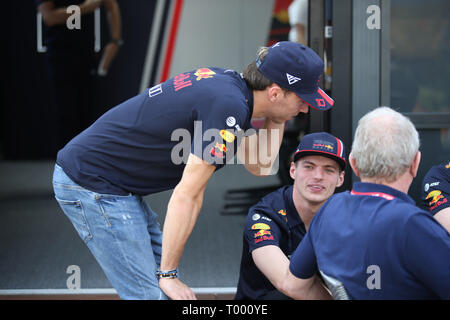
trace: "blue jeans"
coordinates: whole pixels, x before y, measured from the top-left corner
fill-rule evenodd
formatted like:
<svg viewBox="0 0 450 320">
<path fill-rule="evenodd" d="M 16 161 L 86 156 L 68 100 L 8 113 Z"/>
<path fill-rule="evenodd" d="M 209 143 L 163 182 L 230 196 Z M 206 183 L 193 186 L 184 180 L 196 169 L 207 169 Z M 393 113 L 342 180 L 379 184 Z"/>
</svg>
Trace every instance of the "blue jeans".
<svg viewBox="0 0 450 320">
<path fill-rule="evenodd" d="M 71 180 L 64 172 L 60 166 L 55 165 L 53 184 L 56 199 L 64 212 L 70 220 L 81 238 L 86 244 L 100 265 L 109 281 L 122 299 L 168 299 L 160 289 L 155 273 L 160 264 L 161 254 L 162 235 L 156 215 L 140 196 L 134 195 L 121 196 L 95 193 L 82 187 Z"/>
</svg>

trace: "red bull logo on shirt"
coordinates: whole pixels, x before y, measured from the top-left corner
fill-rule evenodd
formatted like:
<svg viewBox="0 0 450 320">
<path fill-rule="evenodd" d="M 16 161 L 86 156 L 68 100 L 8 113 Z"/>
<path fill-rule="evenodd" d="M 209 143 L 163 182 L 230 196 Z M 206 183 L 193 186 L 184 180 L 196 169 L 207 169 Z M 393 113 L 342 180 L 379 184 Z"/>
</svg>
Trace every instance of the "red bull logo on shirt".
<svg viewBox="0 0 450 320">
<path fill-rule="evenodd" d="M 430 200 L 429 204 L 430 208 L 430 211 L 434 210 L 434 209 L 443 204 L 448 202 L 448 199 L 443 196 L 441 191 L 439 190 L 433 190 L 427 195 L 426 200 Z"/>
<path fill-rule="evenodd" d="M 272 232 L 265 230 L 260 230 L 254 234 L 254 238 L 261 237 L 265 235 L 269 235 L 270 237 L 271 233 Z"/>
<path fill-rule="evenodd" d="M 254 239 L 255 237 L 254 242 L 256 244 L 262 241 L 273 240 L 274 240 L 274 236 L 272 235 L 270 231 L 265 230 L 261 230 L 256 233 L 255 232 Z"/>
<path fill-rule="evenodd" d="M 445 197 L 441 195 L 442 192 L 438 190 L 433 190 L 427 195 L 426 200 L 431 199 L 431 200 L 429 204 L 431 206 L 438 202 L 439 200 L 444 198 Z"/>
<path fill-rule="evenodd" d="M 215 73 L 216 75 L 216 73 L 208 68 L 199 68 L 201 69 L 197 69 L 197 71 L 193 74 L 198 77 L 195 79 L 198 81 L 202 79 L 212 78 Z"/>
<path fill-rule="evenodd" d="M 211 154 L 212 155 L 221 159 L 224 157 L 224 153 L 228 152 L 227 151 L 227 148 L 225 144 L 222 144 L 216 143 L 216 145 L 212 148 L 210 152 Z"/>
<path fill-rule="evenodd" d="M 227 151 L 227 148 L 225 144 L 222 144 L 216 143 L 215 148 L 219 149 L 220 151 L 225 152 Z"/>
</svg>

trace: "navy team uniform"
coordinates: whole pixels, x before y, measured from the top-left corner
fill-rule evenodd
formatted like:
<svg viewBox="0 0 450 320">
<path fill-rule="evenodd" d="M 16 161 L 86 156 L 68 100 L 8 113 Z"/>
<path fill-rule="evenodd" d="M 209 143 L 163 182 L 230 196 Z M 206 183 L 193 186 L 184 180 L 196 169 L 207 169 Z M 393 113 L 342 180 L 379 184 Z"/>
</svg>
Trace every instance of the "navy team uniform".
<svg viewBox="0 0 450 320">
<path fill-rule="evenodd" d="M 192 153 L 219 169 L 233 159 L 240 136 L 249 128 L 253 107 L 253 92 L 248 88 L 244 79 L 235 71 L 213 68 L 203 68 L 184 73 L 155 86 L 109 110 L 88 128 L 69 142 L 58 154 L 53 179 L 56 200 L 94 256 L 112 285 L 122 299 L 167 299 L 159 287 L 156 272 L 160 265 L 162 250 L 162 235 L 156 214 L 143 199 L 144 195 L 150 194 L 174 188 L 181 179 L 188 157 Z"/>
<path fill-rule="evenodd" d="M 258 269 L 253 260 L 252 255 L 252 251 L 258 248 L 269 245 L 274 245 L 280 248 L 288 258 L 292 254 L 306 233 L 305 227 L 294 205 L 292 197 L 293 190 L 293 186 L 285 186 L 269 194 L 254 206 L 250 210 L 245 225 L 243 244 L 243 248 L 240 271 L 240 276 L 235 299 L 249 299 L 253 300 L 264 299 L 287 298 L 273 286 L 264 274 Z"/>
<path fill-rule="evenodd" d="M 450 237 L 448 232 L 430 215 L 415 206 L 414 202 L 408 195 L 387 186 L 368 183 L 355 183 L 352 190 L 332 196 L 321 208 L 312 220 L 307 234 L 291 257 L 290 270 L 296 277 L 305 279 L 311 277 L 318 271 L 339 281 L 345 288 L 350 299 L 450 299 Z M 378 276 L 379 284 L 374 280 Z M 377 276 L 376 269 L 380 272 Z"/>
<path fill-rule="evenodd" d="M 426 211 L 430 211 L 433 216 L 442 209 L 450 207 L 450 162 L 434 166 L 429 170 L 425 176 L 423 181 L 422 198 L 422 205 Z"/>
<path fill-rule="evenodd" d="M 109 110 L 87 129 L 72 140 L 58 153 L 57 163 L 72 180 L 86 189 L 104 194 L 125 195 L 129 194 L 146 195 L 174 188 L 181 178 L 186 161 L 172 161 L 173 156 L 181 157 L 186 160 L 190 152 L 215 165 L 217 169 L 222 168 L 226 160 L 226 152 L 237 148 L 237 134 L 251 127 L 250 121 L 253 109 L 253 94 L 242 77 L 234 71 L 217 68 L 202 68 L 181 74 L 138 95 Z M 185 136 L 174 134 L 181 129 L 187 134 L 189 150 L 183 154 L 182 150 L 171 154 L 178 144 L 182 143 Z M 208 134 L 208 129 L 214 129 L 217 134 Z M 201 121 L 197 125 L 194 129 L 194 121 Z"/>
</svg>

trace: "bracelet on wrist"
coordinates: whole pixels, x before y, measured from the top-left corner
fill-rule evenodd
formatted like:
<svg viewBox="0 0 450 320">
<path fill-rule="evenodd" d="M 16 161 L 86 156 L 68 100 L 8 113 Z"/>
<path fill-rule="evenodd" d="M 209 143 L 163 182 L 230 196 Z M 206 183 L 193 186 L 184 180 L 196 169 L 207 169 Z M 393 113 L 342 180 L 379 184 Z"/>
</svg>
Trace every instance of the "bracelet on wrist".
<svg viewBox="0 0 450 320">
<path fill-rule="evenodd" d="M 160 279 L 170 279 L 177 278 L 178 276 L 178 271 L 177 269 L 173 269 L 175 270 L 165 271 L 157 270 L 156 273 L 157 278 Z"/>
</svg>

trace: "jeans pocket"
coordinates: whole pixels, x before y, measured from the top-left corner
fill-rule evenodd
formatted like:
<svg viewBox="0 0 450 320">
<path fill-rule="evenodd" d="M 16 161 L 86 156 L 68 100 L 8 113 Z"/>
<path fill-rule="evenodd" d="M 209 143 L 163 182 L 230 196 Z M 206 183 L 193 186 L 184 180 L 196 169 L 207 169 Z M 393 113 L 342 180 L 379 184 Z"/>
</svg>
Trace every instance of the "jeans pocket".
<svg viewBox="0 0 450 320">
<path fill-rule="evenodd" d="M 85 243 L 92 239 L 92 235 L 88 224 L 82 204 L 80 200 L 71 201 L 67 200 L 64 200 L 56 198 L 56 199 L 66 216 L 69 218 L 80 237 Z"/>
</svg>

